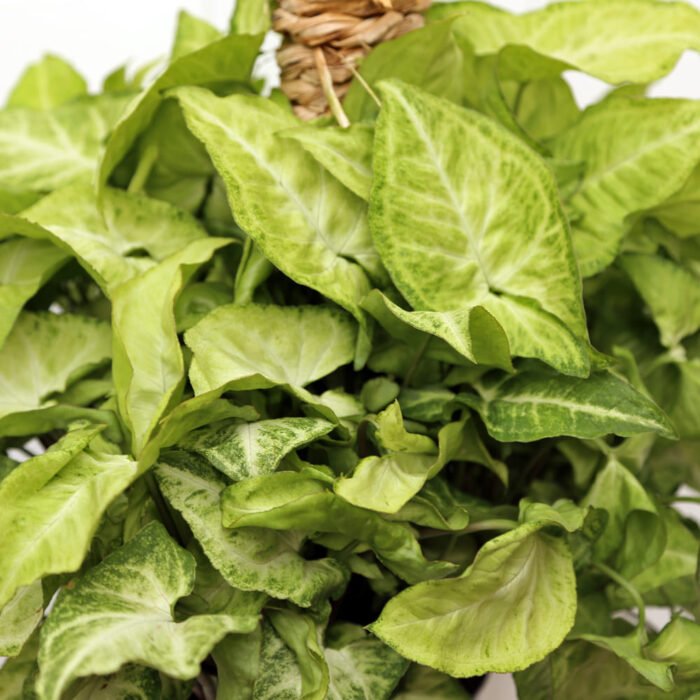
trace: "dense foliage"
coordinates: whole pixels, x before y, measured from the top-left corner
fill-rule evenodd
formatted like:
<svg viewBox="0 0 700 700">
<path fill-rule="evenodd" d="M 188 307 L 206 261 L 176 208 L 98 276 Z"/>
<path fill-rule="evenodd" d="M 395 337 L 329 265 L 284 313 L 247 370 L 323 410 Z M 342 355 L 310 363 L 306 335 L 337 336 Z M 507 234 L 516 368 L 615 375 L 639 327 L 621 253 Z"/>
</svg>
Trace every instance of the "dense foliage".
<svg viewBox="0 0 700 700">
<path fill-rule="evenodd" d="M 512 671 L 522 699 L 700 697 L 699 526 L 678 512 L 678 487 L 700 485 L 700 102 L 644 97 L 648 85 L 670 71 L 683 49 L 700 49 L 700 14 L 685 4 L 647 0 L 581 0 L 517 17 L 477 2 L 435 5 L 426 26 L 371 52 L 343 103 L 352 126 L 299 122 L 278 90 L 270 93 L 252 73 L 266 27 L 262 2 L 242 2 L 227 37 L 193 16 L 181 15 L 172 57 L 156 79 L 140 87 L 150 69 L 112 72 L 99 95 L 87 95 L 84 79 L 63 60 L 48 55 L 23 74 L 0 118 L 0 440 L 0 652 L 12 657 L 0 671 L 2 699 L 273 699 L 400 700 L 468 698 L 468 677 Z M 580 112 L 561 73 L 572 68 L 617 85 L 597 104 Z M 646 624 L 645 605 L 665 606 L 672 619 L 660 632 Z"/>
</svg>

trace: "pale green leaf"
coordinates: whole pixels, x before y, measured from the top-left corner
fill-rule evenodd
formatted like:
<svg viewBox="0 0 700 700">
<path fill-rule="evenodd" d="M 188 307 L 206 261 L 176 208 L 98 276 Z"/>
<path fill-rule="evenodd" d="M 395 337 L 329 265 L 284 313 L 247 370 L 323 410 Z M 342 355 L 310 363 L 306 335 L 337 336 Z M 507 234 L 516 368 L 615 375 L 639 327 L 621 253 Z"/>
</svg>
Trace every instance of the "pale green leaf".
<svg viewBox="0 0 700 700">
<path fill-rule="evenodd" d="M 541 532 L 542 523 L 529 523 L 487 542 L 479 551 L 471 566 L 458 578 L 424 582 L 409 588 L 390 600 L 379 618 L 371 627 L 372 632 L 407 658 L 455 676 L 471 676 L 491 672 L 510 672 L 522 669 L 544 657 L 559 646 L 573 624 L 576 607 L 576 587 L 571 554 L 564 540 Z"/>
<path fill-rule="evenodd" d="M 356 78 L 352 83 L 344 99 L 343 106 L 352 122 L 373 117 L 378 112 L 377 97 L 368 91 L 366 84 L 373 90 L 382 79 L 396 78 L 417 86 L 433 94 L 458 102 L 462 99 L 464 89 L 463 64 L 466 59 L 452 35 L 452 22 L 446 20 L 411 32 L 391 41 L 379 43 L 362 63 L 359 71 L 366 85 Z"/>
<path fill-rule="evenodd" d="M 385 83 L 381 90 L 383 108 L 376 128 L 374 165 L 375 177 L 370 207 L 370 220 L 375 244 L 396 286 L 418 312 L 465 312 L 481 305 L 505 330 L 512 354 L 541 359 L 564 373 L 585 376 L 590 369 L 580 284 L 567 227 L 550 170 L 514 136 L 482 116 L 398 83 Z M 510 215 L 515 207 L 521 212 L 517 220 Z M 468 152 L 459 146 L 469 142 Z"/>
<path fill-rule="evenodd" d="M 229 487 L 222 494 L 222 514 L 224 527 L 265 527 L 282 530 L 297 529 L 309 532 L 338 533 L 368 544 L 387 567 L 406 580 L 415 581 L 447 574 L 454 568 L 445 562 L 425 560 L 411 530 L 404 525 L 386 520 L 376 513 L 350 505 L 327 489 L 326 485 L 309 474 L 290 472 L 278 472 L 267 476 L 252 478 Z"/>
<path fill-rule="evenodd" d="M 286 454 L 327 434 L 333 429 L 334 425 L 328 421 L 318 418 L 288 417 L 247 423 L 237 423 L 202 429 L 190 434 L 180 445 L 203 456 L 214 466 L 234 481 L 273 472 Z"/>
<path fill-rule="evenodd" d="M 26 586 L 48 574 L 70 572 L 77 569 L 83 561 L 103 513 L 112 500 L 128 486 L 136 476 L 136 464 L 126 456 L 102 451 L 99 445 L 89 447 L 100 428 L 84 428 L 69 433 L 44 453 L 23 463 L 12 471 L 0 484 L 0 530 L 4 533 L 0 543 L 0 557 L 5 565 L 0 573 L 0 607 L 12 599 L 19 587 Z"/>
<path fill-rule="evenodd" d="M 270 29 L 271 23 L 270 0 L 236 0 L 234 11 L 230 24 L 232 33 L 237 34 L 264 34 Z"/>
<path fill-rule="evenodd" d="M 52 190 L 77 181 L 90 183 L 95 174 L 103 142 L 128 103 L 129 98 L 122 95 L 104 96 L 86 99 L 48 111 L 37 111 L 26 108 L 11 108 L 0 111 L 0 186 L 33 191 Z"/>
<path fill-rule="evenodd" d="M 54 395 L 65 390 L 74 382 L 109 360 L 111 353 L 111 332 L 107 323 L 90 318 L 70 314 L 34 313 L 25 312 L 19 317 L 0 352 L 0 418 L 53 406 L 56 402 Z"/>
<path fill-rule="evenodd" d="M 107 294 L 111 293 L 116 287 L 180 250 L 193 241 L 205 237 L 205 232 L 194 218 L 166 203 L 137 194 L 110 188 L 104 189 L 99 207 L 92 185 L 66 187 L 49 195 L 23 213 L 26 218 L 42 226 L 51 240 L 75 256 Z M 136 255 L 145 252 L 147 256 Z"/>
<path fill-rule="evenodd" d="M 645 212 L 659 220 L 661 224 L 678 236 L 683 238 L 697 236 L 700 232 L 700 167 L 696 167 L 691 175 L 682 187 L 675 193 L 661 204 Z"/>
<path fill-rule="evenodd" d="M 650 310 L 660 332 L 662 343 L 668 347 L 674 347 L 685 337 L 694 333 L 700 328 L 700 279 L 687 269 L 669 260 L 654 255 L 636 254 L 629 254 L 621 257 L 621 266 L 629 276 Z"/>
<path fill-rule="evenodd" d="M 352 360 L 355 344 L 356 330 L 351 318 L 337 309 L 327 306 L 288 307 L 255 305 L 245 306 L 228 305 L 216 309 L 186 333 L 185 341 L 194 354 L 190 369 L 190 380 L 197 394 L 228 385 L 240 389 L 264 388 L 276 385 L 286 385 L 298 390 Z"/>
<path fill-rule="evenodd" d="M 613 653 L 626 662 L 648 681 L 666 692 L 674 689 L 674 682 L 671 664 L 648 659 L 644 657 L 640 643 L 639 636 L 635 631 L 626 636 L 609 637 L 591 634 L 583 634 L 578 637 Z"/>
<path fill-rule="evenodd" d="M 195 566 L 193 557 L 174 543 L 160 524 L 153 523 L 140 532 L 135 538 L 76 581 L 74 587 L 63 591 L 43 629 L 39 656 L 40 672 L 37 684 L 38 693 L 44 700 L 57 700 L 72 681 L 82 676 L 114 673 L 125 663 L 136 661 L 155 668 L 172 677 L 182 679 L 195 677 L 199 672 L 199 664 L 221 638 L 227 633 L 252 631 L 257 623 L 256 618 L 225 615 L 204 615 L 191 617 L 178 624 L 172 618 L 172 607 L 177 600 L 191 591 L 194 582 Z"/>
<path fill-rule="evenodd" d="M 690 100 L 645 100 L 620 98 L 602 103 L 587 110 L 577 124 L 557 138 L 553 145 L 554 156 L 562 160 L 585 161 L 586 166 L 582 181 L 567 203 L 572 217 L 572 231 L 575 251 L 583 276 L 597 273 L 611 263 L 616 256 L 626 229 L 625 219 L 630 215 L 661 203 L 679 189 L 687 180 L 700 158 L 700 104 Z"/>
<path fill-rule="evenodd" d="M 160 487 L 167 499 L 182 515 L 193 531 L 208 558 L 230 585 L 247 591 L 256 590 L 263 591 L 276 598 L 288 599 L 304 607 L 324 598 L 344 584 L 347 575 L 342 566 L 331 559 L 305 560 L 298 552 L 305 540 L 298 532 L 281 532 L 260 528 L 228 530 L 221 526 L 220 497 L 226 483 L 213 469 L 193 458 L 166 456 L 158 464 L 156 471 Z"/>
<path fill-rule="evenodd" d="M 7 103 L 7 107 L 23 107 L 40 110 L 48 110 L 87 94 L 87 86 L 83 77 L 68 63 L 56 55 L 46 54 L 37 62 L 29 66 L 24 72 L 11 92 Z"/>
<path fill-rule="evenodd" d="M 49 242 L 17 238 L 0 242 L 0 346 L 1 348 L 23 306 L 66 261 L 68 257 L 65 253 Z"/>
<path fill-rule="evenodd" d="M 198 268 L 210 259 L 217 249 L 228 244 L 230 240 L 217 238 L 203 238 L 194 241 L 152 268 L 115 289 L 112 295 L 112 321 L 114 332 L 114 352 L 113 371 L 120 414 L 131 432 L 133 454 L 139 455 L 163 414 L 176 398 L 184 383 L 184 363 L 176 329 L 174 303 L 181 290 Z"/>
<path fill-rule="evenodd" d="M 108 676 L 92 676 L 75 682 L 66 693 L 72 700 L 159 700 L 164 697 L 162 693 L 161 680 L 158 673 L 152 669 L 132 664 L 128 664 L 115 673 Z"/>
<path fill-rule="evenodd" d="M 674 437 L 674 430 L 668 419 L 654 403 L 626 382 L 607 372 L 598 372 L 585 379 L 552 375 L 536 372 L 523 372 L 493 388 L 484 389 L 481 399 L 460 395 L 468 403 L 478 410 L 490 434 L 498 440 L 525 442 L 563 435 L 585 438 L 601 437 L 608 434 L 629 436 L 645 432 L 655 432 L 667 437 Z"/>
<path fill-rule="evenodd" d="M 283 136 L 296 140 L 322 165 L 345 186 L 364 200 L 368 202 L 372 178 L 372 154 L 374 130 L 372 125 L 365 123 L 354 123 L 347 128 L 333 127 L 301 126 L 284 132 Z"/>
<path fill-rule="evenodd" d="M 594 552 L 601 560 L 605 560 L 622 545 L 625 538 L 625 528 L 627 519 L 633 511 L 644 511 L 657 515 L 657 509 L 650 496 L 632 473 L 615 458 L 611 458 L 605 466 L 597 475 L 591 487 L 582 502 L 583 505 L 606 509 L 609 517 L 604 531 L 594 544 Z M 651 543 L 647 540 L 647 546 Z"/>
<path fill-rule="evenodd" d="M 43 596 L 41 583 L 37 581 L 31 584 L 19 588 L 12 599 L 0 610 L 0 655 L 7 656 L 15 656 L 21 652 L 23 646 L 43 617 Z"/>
<path fill-rule="evenodd" d="M 393 700 L 469 700 L 470 696 L 457 680 L 428 667 L 413 664 L 409 669 L 402 682 L 399 692 L 393 696 Z"/>
<path fill-rule="evenodd" d="M 393 690 L 405 671 L 408 663 L 390 648 L 367 634 L 360 628 L 348 625 L 339 625 L 329 630 L 325 655 L 330 674 L 330 681 L 327 698 L 331 700 L 388 700 Z"/>
<path fill-rule="evenodd" d="M 249 77 L 262 40 L 262 36 L 243 36 L 231 35 L 174 60 L 129 109 L 117 125 L 107 144 L 99 172 L 99 185 L 103 186 L 153 118 L 162 101 L 164 91 L 180 85 L 212 85 L 247 81 Z"/>
<path fill-rule="evenodd" d="M 700 627 L 698 623 L 682 617 L 676 617 L 664 627 L 658 637 L 649 645 L 645 648 L 646 655 L 652 659 L 673 664 L 675 668 L 675 674 L 678 678 L 690 680 L 700 680 Z"/>
<path fill-rule="evenodd" d="M 376 257 L 370 237 L 365 204 L 331 175 L 298 143 L 282 137 L 277 132 L 298 125 L 297 119 L 286 110 L 263 98 L 239 95 L 220 98 L 201 88 L 181 88 L 174 93 L 182 105 L 189 127 L 204 144 L 225 184 L 230 204 L 238 224 L 255 242 L 265 256 L 279 269 L 298 283 L 315 289 L 362 319 L 359 303 L 371 287 L 362 266 L 366 256 L 376 267 Z"/>
<path fill-rule="evenodd" d="M 218 29 L 208 22 L 193 15 L 182 9 L 179 14 L 171 56 L 172 61 L 205 47 L 221 39 L 222 35 Z"/>
<path fill-rule="evenodd" d="M 669 414 L 682 439 L 700 439 L 700 358 L 676 364 L 680 374 L 680 381 L 675 394 L 675 400 Z"/>
<path fill-rule="evenodd" d="M 396 520 L 413 523 L 440 530 L 461 530 L 469 524 L 469 512 L 461 492 L 453 488 L 441 477 L 437 477 L 427 482 L 421 491 L 391 517 Z"/>
<path fill-rule="evenodd" d="M 39 648 L 39 631 L 37 630 L 24 645 L 19 655 L 8 659 L 0 668 L 0 696 L 5 700 L 25 700 L 23 689 L 25 683 L 37 672 L 37 663 L 36 659 Z"/>
<path fill-rule="evenodd" d="M 637 82 L 646 83 L 657 79 L 669 72 L 685 49 L 700 49 L 700 12 L 685 3 L 656 2 L 648 0 L 606 0 L 602 2 L 555 3 L 540 10 L 520 15 L 511 14 L 479 2 L 436 3 L 430 15 L 435 19 L 461 14 L 466 16 L 460 24 L 460 33 L 471 42 L 478 55 L 495 53 L 508 44 L 526 46 L 540 54 L 557 60 L 567 67 L 582 71 L 611 83 Z"/>
</svg>

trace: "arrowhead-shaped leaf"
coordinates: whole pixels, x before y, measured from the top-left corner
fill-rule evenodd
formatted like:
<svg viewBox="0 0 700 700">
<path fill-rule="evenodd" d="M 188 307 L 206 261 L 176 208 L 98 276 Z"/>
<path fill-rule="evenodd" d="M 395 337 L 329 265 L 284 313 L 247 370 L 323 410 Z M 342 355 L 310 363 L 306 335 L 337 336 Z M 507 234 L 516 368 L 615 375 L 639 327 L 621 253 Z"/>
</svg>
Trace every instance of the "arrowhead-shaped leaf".
<svg viewBox="0 0 700 700">
<path fill-rule="evenodd" d="M 384 83 L 381 92 L 383 106 L 376 128 L 374 160 L 375 179 L 370 203 L 370 218 L 374 242 L 395 284 L 417 312 L 441 312 L 446 318 L 481 305 L 503 327 L 513 355 L 535 357 L 570 375 L 586 376 L 590 367 L 579 279 L 566 223 L 552 175 L 545 164 L 516 137 L 483 116 L 399 83 Z M 474 341 L 467 337 L 462 344 L 470 347 Z M 468 151 L 460 147 L 462 143 L 470 143 Z M 521 213 L 513 218 L 514 208 Z"/>
<path fill-rule="evenodd" d="M 347 575 L 342 566 L 331 559 L 307 561 L 298 553 L 304 538 L 293 532 L 277 532 L 263 528 L 254 528 L 229 530 L 222 527 L 220 496 L 227 483 L 212 468 L 193 457 L 170 457 L 166 455 L 157 466 L 158 482 L 165 496 L 182 515 L 193 531 L 208 558 L 230 585 L 243 590 L 263 591 L 276 598 L 289 599 L 299 605 L 308 606 L 321 599 L 344 584 Z"/>
<path fill-rule="evenodd" d="M 42 59 L 28 67 L 12 90 L 8 99 L 7 106 L 12 107 L 23 107 L 40 110 L 47 110 L 61 105 L 74 99 L 87 95 L 87 85 L 84 78 L 68 63 L 60 57 L 47 53 Z"/>
<path fill-rule="evenodd" d="M 37 686 L 39 696 L 48 700 L 58 700 L 62 693 L 76 677 L 114 673 L 125 663 L 136 661 L 155 668 L 172 677 L 182 679 L 192 678 L 200 672 L 199 664 L 217 642 L 228 632 L 250 632 L 258 623 L 255 617 L 236 618 L 229 615 L 200 615 L 175 623 L 172 613 L 174 603 L 193 589 L 195 562 L 191 555 L 175 544 L 158 522 L 145 528 L 132 540 L 76 581 L 73 587 L 63 591 L 42 631 L 39 657 L 40 671 Z"/>
<path fill-rule="evenodd" d="M 4 656 L 15 656 L 20 653 L 23 646 L 43 617 L 43 595 L 41 582 L 37 581 L 31 584 L 19 588 L 12 599 L 0 610 L 0 654 Z"/>
</svg>

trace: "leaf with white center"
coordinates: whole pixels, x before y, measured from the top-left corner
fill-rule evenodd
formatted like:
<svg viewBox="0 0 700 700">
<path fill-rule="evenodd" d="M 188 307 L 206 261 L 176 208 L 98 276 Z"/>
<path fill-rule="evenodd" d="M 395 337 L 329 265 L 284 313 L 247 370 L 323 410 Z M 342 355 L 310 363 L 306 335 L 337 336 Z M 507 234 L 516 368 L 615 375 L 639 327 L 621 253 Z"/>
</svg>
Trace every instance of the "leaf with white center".
<svg viewBox="0 0 700 700">
<path fill-rule="evenodd" d="M 368 202 L 372 178 L 372 155 L 374 128 L 370 123 L 354 123 L 347 128 L 333 127 L 300 126 L 286 131 L 282 135 L 297 141 L 322 165 L 345 186 L 364 200 Z"/>
<path fill-rule="evenodd" d="M 330 673 L 330 682 L 327 698 L 331 700 L 388 700 L 398 682 L 405 672 L 408 662 L 380 641 L 371 637 L 359 627 L 346 624 L 340 624 L 329 629 L 325 652 L 325 657 Z"/>
<path fill-rule="evenodd" d="M 526 442 L 563 435 L 584 438 L 593 438 L 614 434 L 626 437 L 640 433 L 653 432 L 672 439 L 675 435 L 674 428 L 661 410 L 649 399 L 623 380 L 608 372 L 598 372 L 584 379 L 533 372 L 523 372 L 491 389 L 485 389 L 481 398 L 463 394 L 459 397 L 479 412 L 490 434 L 501 442 L 515 441 Z"/>
<path fill-rule="evenodd" d="M 206 427 L 190 434 L 179 444 L 183 447 L 200 454 L 219 470 L 235 481 L 270 473 L 276 470 L 283 457 L 292 451 L 329 433 L 335 427 L 331 422 L 317 418 L 289 417 L 246 423 L 238 423 L 212 427 Z"/>
<path fill-rule="evenodd" d="M 583 276 L 598 273 L 614 260 L 628 227 L 624 220 L 630 215 L 662 203 L 684 184 L 700 159 L 700 103 L 692 100 L 653 99 L 647 100 L 620 98 L 604 102 L 586 111 L 578 123 L 554 140 L 553 153 L 557 159 L 586 162 L 586 168 L 581 182 L 567 202 L 572 218 L 572 232 L 575 251 Z"/>
<path fill-rule="evenodd" d="M 252 478 L 228 487 L 222 494 L 222 518 L 225 527 L 264 527 L 279 530 L 300 530 L 306 532 L 338 533 L 368 544 L 387 567 L 407 581 L 414 581 L 446 575 L 455 568 L 446 562 L 426 561 L 411 530 L 403 524 L 391 522 L 372 512 L 349 504 L 329 490 L 326 484 L 307 473 L 278 472 L 266 476 Z"/>
<path fill-rule="evenodd" d="M 262 528 L 228 530 L 221 526 L 220 497 L 226 483 L 213 469 L 196 458 L 176 455 L 165 455 L 158 464 L 156 472 L 160 488 L 167 499 L 182 515 L 193 531 L 208 558 L 231 586 L 248 591 L 263 591 L 276 598 L 287 599 L 306 607 L 326 597 L 345 583 L 347 574 L 340 564 L 331 559 L 305 560 L 299 553 L 304 537 L 294 532 L 278 532 Z"/>
<path fill-rule="evenodd" d="M 99 206 L 92 186 L 75 185 L 64 188 L 49 195 L 23 213 L 24 217 L 42 226 L 51 240 L 75 256 L 107 294 L 123 283 L 180 250 L 193 241 L 205 237 L 206 233 L 194 218 L 169 204 L 137 194 L 110 188 L 104 190 Z M 133 255 L 145 251 L 147 256 Z"/>
<path fill-rule="evenodd" d="M 248 80 L 262 40 L 262 35 L 252 36 L 231 35 L 173 60 L 164 71 L 132 105 L 116 126 L 108 141 L 100 167 L 98 180 L 100 188 L 104 186 L 114 170 L 126 156 L 142 132 L 148 127 L 162 102 L 165 90 L 181 85 L 229 85 L 233 82 L 244 82 Z"/>
<path fill-rule="evenodd" d="M 174 543 L 160 523 L 152 523 L 141 531 L 136 537 L 77 580 L 72 588 L 64 589 L 42 631 L 39 661 L 41 670 L 37 682 L 37 691 L 44 700 L 57 700 L 73 680 L 80 677 L 113 673 L 126 663 L 137 662 L 157 669 L 169 676 L 182 680 L 195 677 L 200 672 L 200 664 L 216 643 L 229 632 L 251 632 L 257 624 L 256 616 L 204 615 L 191 617 L 180 623 L 173 621 L 172 610 L 174 603 L 192 590 L 195 574 L 194 558 Z"/>
<path fill-rule="evenodd" d="M 126 456 L 102 451 L 99 445 L 89 446 L 101 428 L 85 428 L 71 432 L 43 453 L 19 465 L 0 483 L 0 530 L 3 534 L 0 544 L 0 559 L 4 564 L 0 577 L 0 607 L 6 604 L 22 586 L 27 586 L 45 575 L 75 571 L 82 563 L 103 513 L 114 498 L 128 486 L 136 476 L 136 464 Z"/>
<path fill-rule="evenodd" d="M 49 242 L 17 238 L 0 242 L 0 348 L 4 342 L 23 306 L 68 259 L 68 255 Z"/>
<path fill-rule="evenodd" d="M 112 295 L 112 323 L 114 331 L 114 351 L 113 372 L 119 410 L 122 418 L 131 432 L 133 453 L 138 456 L 143 449 L 162 415 L 176 398 L 184 383 L 184 363 L 176 327 L 174 304 L 179 293 L 199 267 L 210 259 L 218 249 L 230 243 L 229 239 L 203 238 L 192 242 L 154 267 L 116 288 Z"/>
<path fill-rule="evenodd" d="M 385 82 L 380 90 L 383 107 L 376 127 L 374 163 L 375 176 L 370 203 L 370 221 L 375 244 L 396 286 L 418 313 L 440 312 L 447 317 L 481 307 L 497 320 L 507 336 L 511 354 L 537 358 L 570 375 L 587 376 L 590 366 L 579 278 L 566 223 L 552 174 L 545 164 L 516 137 L 483 116 L 402 84 Z"/>
<path fill-rule="evenodd" d="M 52 190 L 77 181 L 89 183 L 94 176 L 104 140 L 124 110 L 130 98 L 121 95 L 117 96 L 105 95 L 93 98 L 88 98 L 47 111 L 37 111 L 26 108 L 11 108 L 0 111 L 0 186 L 33 191 Z"/>
<path fill-rule="evenodd" d="M 11 92 L 7 103 L 7 107 L 23 107 L 40 110 L 47 110 L 61 105 L 74 99 L 87 95 L 87 85 L 84 78 L 68 63 L 59 57 L 51 54 L 46 54 L 37 62 L 29 66 L 24 72 Z"/>
<path fill-rule="evenodd" d="M 630 278 L 649 308 L 661 334 L 662 343 L 667 347 L 674 347 L 685 337 L 694 333 L 700 328 L 700 278 L 687 269 L 674 262 L 654 255 L 636 254 L 629 254 L 621 257 L 620 264 Z"/>
<path fill-rule="evenodd" d="M 361 320 L 360 301 L 371 287 L 361 264 L 363 257 L 373 254 L 365 204 L 337 180 L 296 142 L 276 133 L 298 125 L 298 120 L 287 110 L 264 98 L 239 95 L 220 98 L 201 88 L 181 88 L 174 93 L 182 106 L 189 127 L 204 144 L 225 184 L 232 211 L 238 224 L 255 242 L 265 256 L 278 268 L 296 282 L 316 290 L 345 308 Z"/>
<path fill-rule="evenodd" d="M 190 371 L 190 380 L 197 395 L 226 385 L 241 390 L 286 385 L 301 395 L 312 396 L 303 390 L 304 386 L 323 377 L 352 360 L 355 346 L 356 327 L 351 318 L 339 310 L 329 306 L 304 306 L 300 307 L 255 305 L 244 306 L 228 305 L 217 308 L 186 333 L 185 340 L 193 355 Z"/>
<path fill-rule="evenodd" d="M 516 16 L 479 2 L 437 3 L 429 14 L 434 19 L 464 14 L 464 21 L 460 21 L 459 31 L 472 45 L 478 55 L 496 53 L 506 45 L 524 46 L 542 55 L 561 62 L 560 71 L 570 67 L 611 83 L 648 83 L 660 78 L 671 70 L 683 51 L 687 49 L 700 50 L 700 13 L 690 5 L 644 0 L 607 0 L 593 3 L 556 3 L 542 9 Z"/>
<path fill-rule="evenodd" d="M 37 581 L 31 584 L 19 588 L 12 599 L 0 610 L 0 655 L 13 657 L 20 653 L 23 646 L 43 617 L 43 595 L 41 582 Z"/>
<path fill-rule="evenodd" d="M 2 428 L 1 419 L 17 414 L 48 408 L 56 404 L 53 395 L 66 389 L 77 380 L 109 360 L 111 353 L 111 333 L 109 324 L 95 319 L 68 314 L 34 313 L 25 312 L 18 319 L 0 351 L 0 432 Z"/>
<path fill-rule="evenodd" d="M 390 600 L 379 618 L 370 628 L 373 633 L 405 657 L 454 676 L 465 677 L 491 672 L 510 672 L 522 669 L 543 658 L 561 644 L 574 622 L 576 606 L 576 585 L 571 554 L 564 540 L 541 531 L 543 523 L 528 523 L 489 541 L 480 549 L 471 565 L 460 577 L 438 581 L 428 581 L 408 588 Z"/>
</svg>

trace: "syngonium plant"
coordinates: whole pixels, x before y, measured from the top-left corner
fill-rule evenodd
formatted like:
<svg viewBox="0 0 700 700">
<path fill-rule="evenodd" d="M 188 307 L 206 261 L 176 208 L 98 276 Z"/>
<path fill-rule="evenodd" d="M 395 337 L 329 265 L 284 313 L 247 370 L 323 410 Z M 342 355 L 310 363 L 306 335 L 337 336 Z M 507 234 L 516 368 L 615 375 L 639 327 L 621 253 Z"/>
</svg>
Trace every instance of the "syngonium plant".
<svg viewBox="0 0 700 700">
<path fill-rule="evenodd" d="M 687 4 L 646 0 L 565 2 L 519 16 L 471 1 L 432 6 L 423 27 L 361 53 L 337 95 L 326 80 L 314 99 L 335 114 L 302 123 L 280 90 L 267 91 L 252 72 L 268 22 L 263 2 L 240 2 L 228 35 L 182 13 L 170 62 L 149 85 L 122 68 L 108 76 L 99 95 L 88 95 L 82 76 L 51 55 L 26 70 L 0 114 L 0 481 L 0 652 L 11 658 L 0 671 L 0 698 L 270 700 L 466 699 L 476 683 L 456 680 L 513 671 L 520 698 L 700 698 L 699 527 L 676 507 L 700 482 L 700 102 L 644 96 L 686 49 L 700 49 L 700 14 Z M 580 111 L 562 72 L 583 71 L 612 85 L 602 101 Z M 666 607 L 671 619 L 660 631 L 647 624 L 645 605 Z"/>
</svg>

